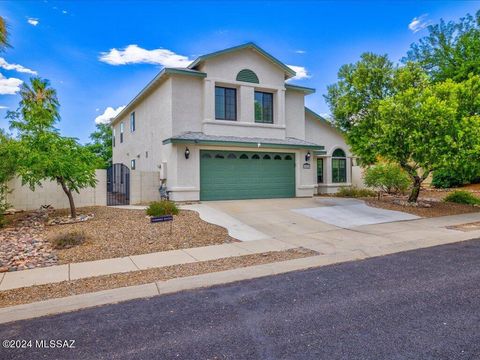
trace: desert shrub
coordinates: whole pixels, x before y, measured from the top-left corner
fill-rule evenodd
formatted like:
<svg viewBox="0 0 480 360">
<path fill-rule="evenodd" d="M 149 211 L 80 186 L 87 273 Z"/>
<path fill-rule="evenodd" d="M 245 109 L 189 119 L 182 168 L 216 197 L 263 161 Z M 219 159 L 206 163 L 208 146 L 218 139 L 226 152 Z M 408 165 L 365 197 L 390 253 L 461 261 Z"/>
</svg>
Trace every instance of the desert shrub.
<svg viewBox="0 0 480 360">
<path fill-rule="evenodd" d="M 147 215 L 155 217 L 167 215 L 176 215 L 180 212 L 177 206 L 173 201 L 165 200 L 160 200 L 162 201 L 157 201 L 150 203 L 150 204 L 146 211 Z"/>
<path fill-rule="evenodd" d="M 433 173 L 432 182 L 432 186 L 441 189 L 447 189 L 460 186 L 471 183 L 471 182 L 475 182 L 478 175 L 473 173 L 470 173 L 465 170 L 452 168 L 442 169 L 438 170 Z"/>
<path fill-rule="evenodd" d="M 341 188 L 340 188 L 336 195 L 340 197 L 351 197 L 355 198 L 368 197 L 375 197 L 376 193 L 373 191 L 369 189 L 365 189 L 356 187 L 343 187 Z"/>
<path fill-rule="evenodd" d="M 370 167 L 365 171 L 364 180 L 366 186 L 379 189 L 384 192 L 391 194 L 404 193 L 408 188 L 411 182 L 409 175 L 401 168 L 397 165 L 392 163 L 382 163 L 377 165 Z"/>
<path fill-rule="evenodd" d="M 86 236 L 84 232 L 80 231 L 72 231 L 70 232 L 62 233 L 57 235 L 50 239 L 50 241 L 54 249 L 67 249 L 76 246 L 80 245 L 85 242 Z"/>
<path fill-rule="evenodd" d="M 471 192 L 462 190 L 458 190 L 452 192 L 447 195 L 444 199 L 445 202 L 449 202 L 461 204 L 476 205 L 480 205 L 480 198 L 472 194 Z"/>
</svg>

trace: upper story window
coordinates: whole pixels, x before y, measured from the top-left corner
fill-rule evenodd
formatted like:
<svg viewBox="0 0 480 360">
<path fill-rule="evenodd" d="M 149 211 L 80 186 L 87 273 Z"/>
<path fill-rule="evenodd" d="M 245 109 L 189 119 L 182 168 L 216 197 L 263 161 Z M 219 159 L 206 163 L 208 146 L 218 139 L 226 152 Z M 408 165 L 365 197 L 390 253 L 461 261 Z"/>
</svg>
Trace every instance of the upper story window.
<svg viewBox="0 0 480 360">
<path fill-rule="evenodd" d="M 131 170 L 135 170 L 136 168 L 136 161 L 137 160 L 133 159 L 131 161 Z"/>
<path fill-rule="evenodd" d="M 135 121 L 135 112 L 132 112 L 130 115 L 130 131 L 133 132 L 135 131 L 136 124 Z"/>
<path fill-rule="evenodd" d="M 123 143 L 124 129 L 124 123 L 122 123 L 124 122 L 120 123 L 120 143 Z"/>
<path fill-rule="evenodd" d="M 113 132 L 112 135 L 112 143 L 113 147 L 115 147 L 116 133 L 116 131 L 114 127 L 112 131 Z"/>
<path fill-rule="evenodd" d="M 218 85 L 215 89 L 215 118 L 221 120 L 236 120 L 236 110 L 237 106 L 236 101 L 236 89 L 232 88 L 218 87 Z"/>
<path fill-rule="evenodd" d="M 255 122 L 260 123 L 268 123 L 273 124 L 273 94 L 259 91 L 255 91 L 254 99 L 255 105 L 254 103 L 255 109 Z"/>
</svg>

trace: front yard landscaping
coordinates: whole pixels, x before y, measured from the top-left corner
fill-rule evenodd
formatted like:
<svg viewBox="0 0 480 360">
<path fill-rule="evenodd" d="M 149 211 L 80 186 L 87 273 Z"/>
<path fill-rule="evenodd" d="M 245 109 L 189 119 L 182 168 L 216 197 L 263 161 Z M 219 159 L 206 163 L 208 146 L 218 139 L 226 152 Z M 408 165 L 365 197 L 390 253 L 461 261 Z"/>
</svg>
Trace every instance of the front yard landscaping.
<svg viewBox="0 0 480 360">
<path fill-rule="evenodd" d="M 0 230 L 0 266 L 2 271 L 24 270 L 30 268 L 127 256 L 155 252 L 227 243 L 237 241 L 229 236 L 226 229 L 203 221 L 195 211 L 182 211 L 174 217 L 173 222 L 157 223 L 152 224 L 143 210 L 131 210 L 108 207 L 89 207 L 77 209 L 80 214 L 93 214 L 93 218 L 88 221 L 61 225 L 46 225 L 50 219 L 68 215 L 68 210 L 42 210 L 20 213 L 8 217 L 9 223 L 6 228 Z M 82 237 L 79 245 L 56 250 L 54 244 L 63 243 L 58 239 L 67 241 L 74 237 Z"/>
<path fill-rule="evenodd" d="M 144 284 L 164 280 L 232 269 L 289 260 L 318 255 L 315 251 L 299 248 L 289 250 L 256 254 L 178 265 L 132 272 L 87 278 L 83 279 L 43 285 L 26 287 L 3 291 L 1 292 L 0 301 L 0 307 L 3 307 L 86 293 L 121 287 Z"/>
</svg>

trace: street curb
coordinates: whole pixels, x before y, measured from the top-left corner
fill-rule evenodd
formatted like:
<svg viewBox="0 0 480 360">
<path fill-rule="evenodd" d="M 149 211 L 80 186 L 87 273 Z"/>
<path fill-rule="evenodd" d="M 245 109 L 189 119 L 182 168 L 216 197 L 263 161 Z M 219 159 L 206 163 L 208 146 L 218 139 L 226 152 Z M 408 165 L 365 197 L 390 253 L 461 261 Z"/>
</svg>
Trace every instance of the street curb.
<svg viewBox="0 0 480 360">
<path fill-rule="evenodd" d="M 366 258 L 361 252 L 354 252 L 332 255 L 322 255 L 279 262 L 259 265 L 223 271 L 178 278 L 145 284 L 106 290 L 31 303 L 0 308 L 0 324 L 52 315 L 61 313 L 70 312 L 93 307 L 137 299 L 169 294 L 182 291 L 207 287 L 285 273 L 344 262 L 358 260 Z"/>
</svg>

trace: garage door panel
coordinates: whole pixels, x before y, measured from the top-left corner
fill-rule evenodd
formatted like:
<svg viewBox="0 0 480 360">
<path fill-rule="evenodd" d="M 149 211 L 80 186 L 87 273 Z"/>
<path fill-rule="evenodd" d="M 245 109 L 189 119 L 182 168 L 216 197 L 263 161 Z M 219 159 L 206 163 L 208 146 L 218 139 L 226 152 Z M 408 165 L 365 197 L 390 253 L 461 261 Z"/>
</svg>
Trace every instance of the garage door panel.
<svg viewBox="0 0 480 360">
<path fill-rule="evenodd" d="M 200 196 L 201 200 L 242 199 L 262 198 L 295 197 L 295 167 L 293 154 L 221 151 L 201 150 L 200 170 L 201 182 Z"/>
</svg>

